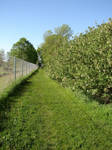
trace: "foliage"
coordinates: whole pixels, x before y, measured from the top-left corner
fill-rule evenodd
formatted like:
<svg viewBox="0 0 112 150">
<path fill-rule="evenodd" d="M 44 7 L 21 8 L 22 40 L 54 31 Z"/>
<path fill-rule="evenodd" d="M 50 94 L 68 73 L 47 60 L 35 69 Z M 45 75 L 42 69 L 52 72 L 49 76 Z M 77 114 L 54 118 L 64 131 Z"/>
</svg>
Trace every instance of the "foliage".
<svg viewBox="0 0 112 150">
<path fill-rule="evenodd" d="M 73 40 L 69 41 L 63 39 L 61 42 L 57 44 L 56 39 L 52 43 L 53 37 L 51 41 L 51 36 L 48 37 L 48 41 L 45 41 L 43 49 L 43 58 L 46 64 L 46 69 L 49 74 L 52 78 L 57 80 L 59 81 L 65 86 L 71 87 L 72 89 L 79 88 L 83 90 L 86 93 L 96 98 L 98 98 L 101 103 L 108 103 L 112 101 L 112 69 L 112 21 L 111 19 L 106 23 L 104 23 L 95 27 L 89 27 L 87 31 L 85 33 L 81 33 L 79 36 L 75 36 Z M 49 42 L 49 47 L 48 45 Z"/>
<path fill-rule="evenodd" d="M 1 49 L 0 52 L 0 68 L 4 62 L 5 54 L 3 49 Z"/>
<path fill-rule="evenodd" d="M 58 35 L 60 35 L 64 37 L 68 37 L 66 38 L 68 39 L 72 36 L 73 32 L 70 27 L 66 24 L 63 24 L 62 26 L 55 28 L 55 33 Z"/>
<path fill-rule="evenodd" d="M 37 61 L 38 65 L 40 62 L 42 65 L 43 61 L 42 54 L 41 55 L 42 50 L 39 46 L 37 49 L 37 55 L 38 59 Z"/>
<path fill-rule="evenodd" d="M 53 61 L 50 59 L 55 59 L 57 55 L 58 49 L 61 49 L 63 45 L 63 48 L 68 45 L 68 41 L 67 38 L 60 35 L 53 34 L 53 35 L 46 37 L 45 42 L 41 47 L 41 52 L 43 59 L 44 65 L 48 65 L 49 61 Z"/>
<path fill-rule="evenodd" d="M 26 39 L 25 38 L 21 38 L 19 41 L 14 44 L 13 45 L 11 51 L 10 55 L 11 54 L 13 56 L 15 56 L 19 58 L 24 59 L 24 60 L 32 63 L 36 63 L 37 59 L 37 53 L 35 49 L 31 43 Z"/>
<path fill-rule="evenodd" d="M 50 30 L 49 30 L 45 32 L 43 36 L 45 40 L 48 36 L 50 36 L 54 33 Z"/>
</svg>

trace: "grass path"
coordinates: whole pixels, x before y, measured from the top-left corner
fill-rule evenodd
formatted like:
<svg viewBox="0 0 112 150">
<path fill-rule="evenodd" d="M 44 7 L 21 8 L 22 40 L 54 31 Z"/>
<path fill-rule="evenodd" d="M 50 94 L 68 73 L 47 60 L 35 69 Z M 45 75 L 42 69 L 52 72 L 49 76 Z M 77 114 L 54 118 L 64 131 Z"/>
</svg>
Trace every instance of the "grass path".
<svg viewBox="0 0 112 150">
<path fill-rule="evenodd" d="M 112 150 L 112 110 L 111 106 L 101 106 L 94 102 L 85 102 L 83 96 L 77 93 L 75 96 L 70 89 L 66 89 L 62 87 L 57 83 L 48 78 L 46 74 L 41 70 L 29 79 L 26 84 L 22 85 L 19 90 L 12 96 L 8 98 L 10 102 L 10 107 L 5 111 L 2 110 L 0 113 L 0 150 Z"/>
</svg>

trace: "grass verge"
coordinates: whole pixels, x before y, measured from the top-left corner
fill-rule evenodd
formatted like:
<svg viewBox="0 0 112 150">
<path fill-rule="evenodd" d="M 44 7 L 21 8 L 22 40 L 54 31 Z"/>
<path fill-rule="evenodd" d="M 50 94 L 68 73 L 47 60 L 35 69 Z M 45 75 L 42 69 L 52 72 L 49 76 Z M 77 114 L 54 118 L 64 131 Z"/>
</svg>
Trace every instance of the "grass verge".
<svg viewBox="0 0 112 150">
<path fill-rule="evenodd" d="M 38 70 L 31 72 L 30 74 L 20 78 L 17 80 L 13 82 L 11 83 L 13 84 L 11 84 L 6 88 L 4 90 L 0 95 L 0 110 L 4 109 L 3 110 L 7 107 L 7 104 L 8 106 L 10 102 L 8 103 L 8 97 L 12 96 L 12 94 L 13 96 L 15 92 L 16 93 L 22 85 L 24 85 L 30 77 L 32 77 L 37 71 Z"/>
</svg>

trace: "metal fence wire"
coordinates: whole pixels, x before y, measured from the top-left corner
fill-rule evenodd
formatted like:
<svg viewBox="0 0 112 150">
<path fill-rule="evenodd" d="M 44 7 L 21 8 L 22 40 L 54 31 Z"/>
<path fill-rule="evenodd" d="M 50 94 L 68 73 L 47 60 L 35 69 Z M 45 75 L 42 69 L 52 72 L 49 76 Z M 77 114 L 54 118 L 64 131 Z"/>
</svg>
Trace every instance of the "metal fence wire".
<svg viewBox="0 0 112 150">
<path fill-rule="evenodd" d="M 14 57 L 8 56 L 8 58 L 4 58 L 3 60 L 0 60 L 0 93 L 10 84 L 14 81 L 15 81 L 21 77 L 25 77 L 23 76 L 27 75 L 38 68 L 39 67 L 35 64 L 28 62 L 25 61 L 21 59 Z"/>
</svg>

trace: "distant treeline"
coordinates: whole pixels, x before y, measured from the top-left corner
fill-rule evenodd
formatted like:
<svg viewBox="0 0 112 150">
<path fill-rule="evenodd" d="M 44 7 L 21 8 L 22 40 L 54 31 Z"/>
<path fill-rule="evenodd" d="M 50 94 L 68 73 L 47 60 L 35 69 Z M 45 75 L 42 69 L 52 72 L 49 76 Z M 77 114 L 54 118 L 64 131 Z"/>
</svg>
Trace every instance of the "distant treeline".
<svg viewBox="0 0 112 150">
<path fill-rule="evenodd" d="M 36 64 L 38 60 L 37 53 L 37 51 L 31 43 L 25 38 L 20 38 L 19 41 L 18 41 L 15 43 L 13 45 L 11 49 L 7 54 L 7 58 L 11 56 L 15 56 L 16 57 L 32 63 Z M 5 54 L 3 49 L 1 49 L 0 52 L 0 64 L 2 64 L 2 61 L 3 63 L 5 56 L 6 58 L 6 54 Z"/>
</svg>

